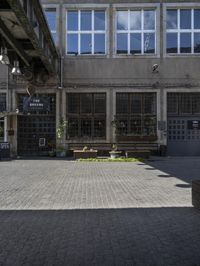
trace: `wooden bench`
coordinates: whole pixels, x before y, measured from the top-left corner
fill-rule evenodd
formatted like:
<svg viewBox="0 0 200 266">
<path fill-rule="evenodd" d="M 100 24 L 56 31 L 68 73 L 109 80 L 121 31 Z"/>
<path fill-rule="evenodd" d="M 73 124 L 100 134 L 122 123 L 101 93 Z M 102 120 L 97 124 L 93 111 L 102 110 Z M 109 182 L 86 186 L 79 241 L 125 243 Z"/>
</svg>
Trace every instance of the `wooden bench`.
<svg viewBox="0 0 200 266">
<path fill-rule="evenodd" d="M 128 150 L 124 152 L 126 153 L 125 154 L 126 158 L 139 158 L 148 159 L 150 156 L 151 152 L 148 150 Z"/>
<path fill-rule="evenodd" d="M 192 204 L 195 208 L 200 209 L 200 180 L 193 180 L 192 183 Z"/>
<path fill-rule="evenodd" d="M 97 152 L 99 151 L 95 150 L 85 150 L 87 151 L 79 150 L 73 150 L 73 155 L 74 159 L 81 159 L 96 158 L 97 156 Z"/>
</svg>

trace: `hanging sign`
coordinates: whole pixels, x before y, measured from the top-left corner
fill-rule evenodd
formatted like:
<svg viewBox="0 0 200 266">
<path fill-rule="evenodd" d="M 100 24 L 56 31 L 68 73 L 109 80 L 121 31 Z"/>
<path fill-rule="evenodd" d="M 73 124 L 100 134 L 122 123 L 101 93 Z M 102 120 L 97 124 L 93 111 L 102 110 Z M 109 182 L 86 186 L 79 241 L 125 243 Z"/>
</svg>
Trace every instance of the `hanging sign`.
<svg viewBox="0 0 200 266">
<path fill-rule="evenodd" d="M 45 98 L 45 99 L 41 97 L 24 97 L 23 100 L 23 111 L 50 111 L 50 100 L 49 98 Z"/>
</svg>

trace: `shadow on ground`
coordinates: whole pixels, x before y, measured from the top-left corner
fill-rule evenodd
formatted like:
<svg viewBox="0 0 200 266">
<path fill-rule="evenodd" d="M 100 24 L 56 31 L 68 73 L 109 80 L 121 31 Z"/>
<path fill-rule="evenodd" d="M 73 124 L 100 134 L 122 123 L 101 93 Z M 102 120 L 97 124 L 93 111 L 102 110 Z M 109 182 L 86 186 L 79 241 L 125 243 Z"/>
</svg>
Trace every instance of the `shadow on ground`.
<svg viewBox="0 0 200 266">
<path fill-rule="evenodd" d="M 69 210 L 47 211 L 39 210 L 25 211 L 21 210 L 7 211 L 0 211 L 0 237 L 1 241 L 0 250 L 0 265 L 30 265 L 60 265 L 65 266 L 78 265 L 83 266 L 97 265 L 139 266 L 200 266 L 200 212 L 192 208 L 182 208 L 157 208 L 123 209 Z"/>
<path fill-rule="evenodd" d="M 187 183 L 189 184 L 186 186 L 182 185 L 182 183 L 176 185 L 179 187 L 186 188 L 191 187 L 192 180 L 199 179 L 200 179 L 200 157 L 182 157 L 176 158 L 178 157 L 172 157 L 159 159 L 159 157 L 154 158 L 156 159 L 145 161 L 146 165 L 147 164 L 145 169 L 150 171 L 159 170 L 165 173 L 159 174 L 158 177 L 163 178 L 168 178 L 175 177 Z"/>
</svg>

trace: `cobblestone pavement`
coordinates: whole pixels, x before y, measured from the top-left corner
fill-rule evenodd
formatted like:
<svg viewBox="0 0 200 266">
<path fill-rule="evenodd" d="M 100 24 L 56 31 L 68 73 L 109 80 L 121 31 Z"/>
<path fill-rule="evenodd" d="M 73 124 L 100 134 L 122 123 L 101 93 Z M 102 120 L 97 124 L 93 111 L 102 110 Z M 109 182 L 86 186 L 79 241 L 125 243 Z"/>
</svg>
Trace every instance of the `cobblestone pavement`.
<svg viewBox="0 0 200 266">
<path fill-rule="evenodd" d="M 145 163 L 91 163 L 56 160 L 19 160 L 7 162 L 0 162 L 0 266 L 42 265 L 85 266 L 95 265 L 138 266 L 200 266 L 200 211 L 194 209 L 191 204 L 191 179 L 200 179 L 200 158 L 156 158 Z"/>
</svg>

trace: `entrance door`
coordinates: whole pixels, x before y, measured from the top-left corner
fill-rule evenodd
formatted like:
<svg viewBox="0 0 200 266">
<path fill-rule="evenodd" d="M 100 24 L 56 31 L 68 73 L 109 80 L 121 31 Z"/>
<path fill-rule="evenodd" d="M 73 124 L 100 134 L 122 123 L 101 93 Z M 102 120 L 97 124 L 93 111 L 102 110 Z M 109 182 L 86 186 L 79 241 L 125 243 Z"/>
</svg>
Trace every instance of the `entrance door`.
<svg viewBox="0 0 200 266">
<path fill-rule="evenodd" d="M 167 102 L 168 110 L 167 108 L 168 116 L 168 155 L 181 156 L 200 156 L 200 92 L 194 93 L 175 93 L 171 92 L 173 93 L 168 93 L 167 98 Z"/>
<path fill-rule="evenodd" d="M 53 116 L 31 116 L 25 115 L 27 116 L 19 116 L 18 119 L 18 154 L 20 155 L 27 156 L 31 155 L 32 156 L 43 156 L 48 155 L 48 151 L 50 150 L 53 143 L 55 143 L 56 134 L 55 131 L 55 117 Z"/>
<path fill-rule="evenodd" d="M 168 155 L 175 156 L 200 156 L 200 115 L 199 117 L 195 117 L 191 116 L 192 117 L 168 117 Z"/>
</svg>

